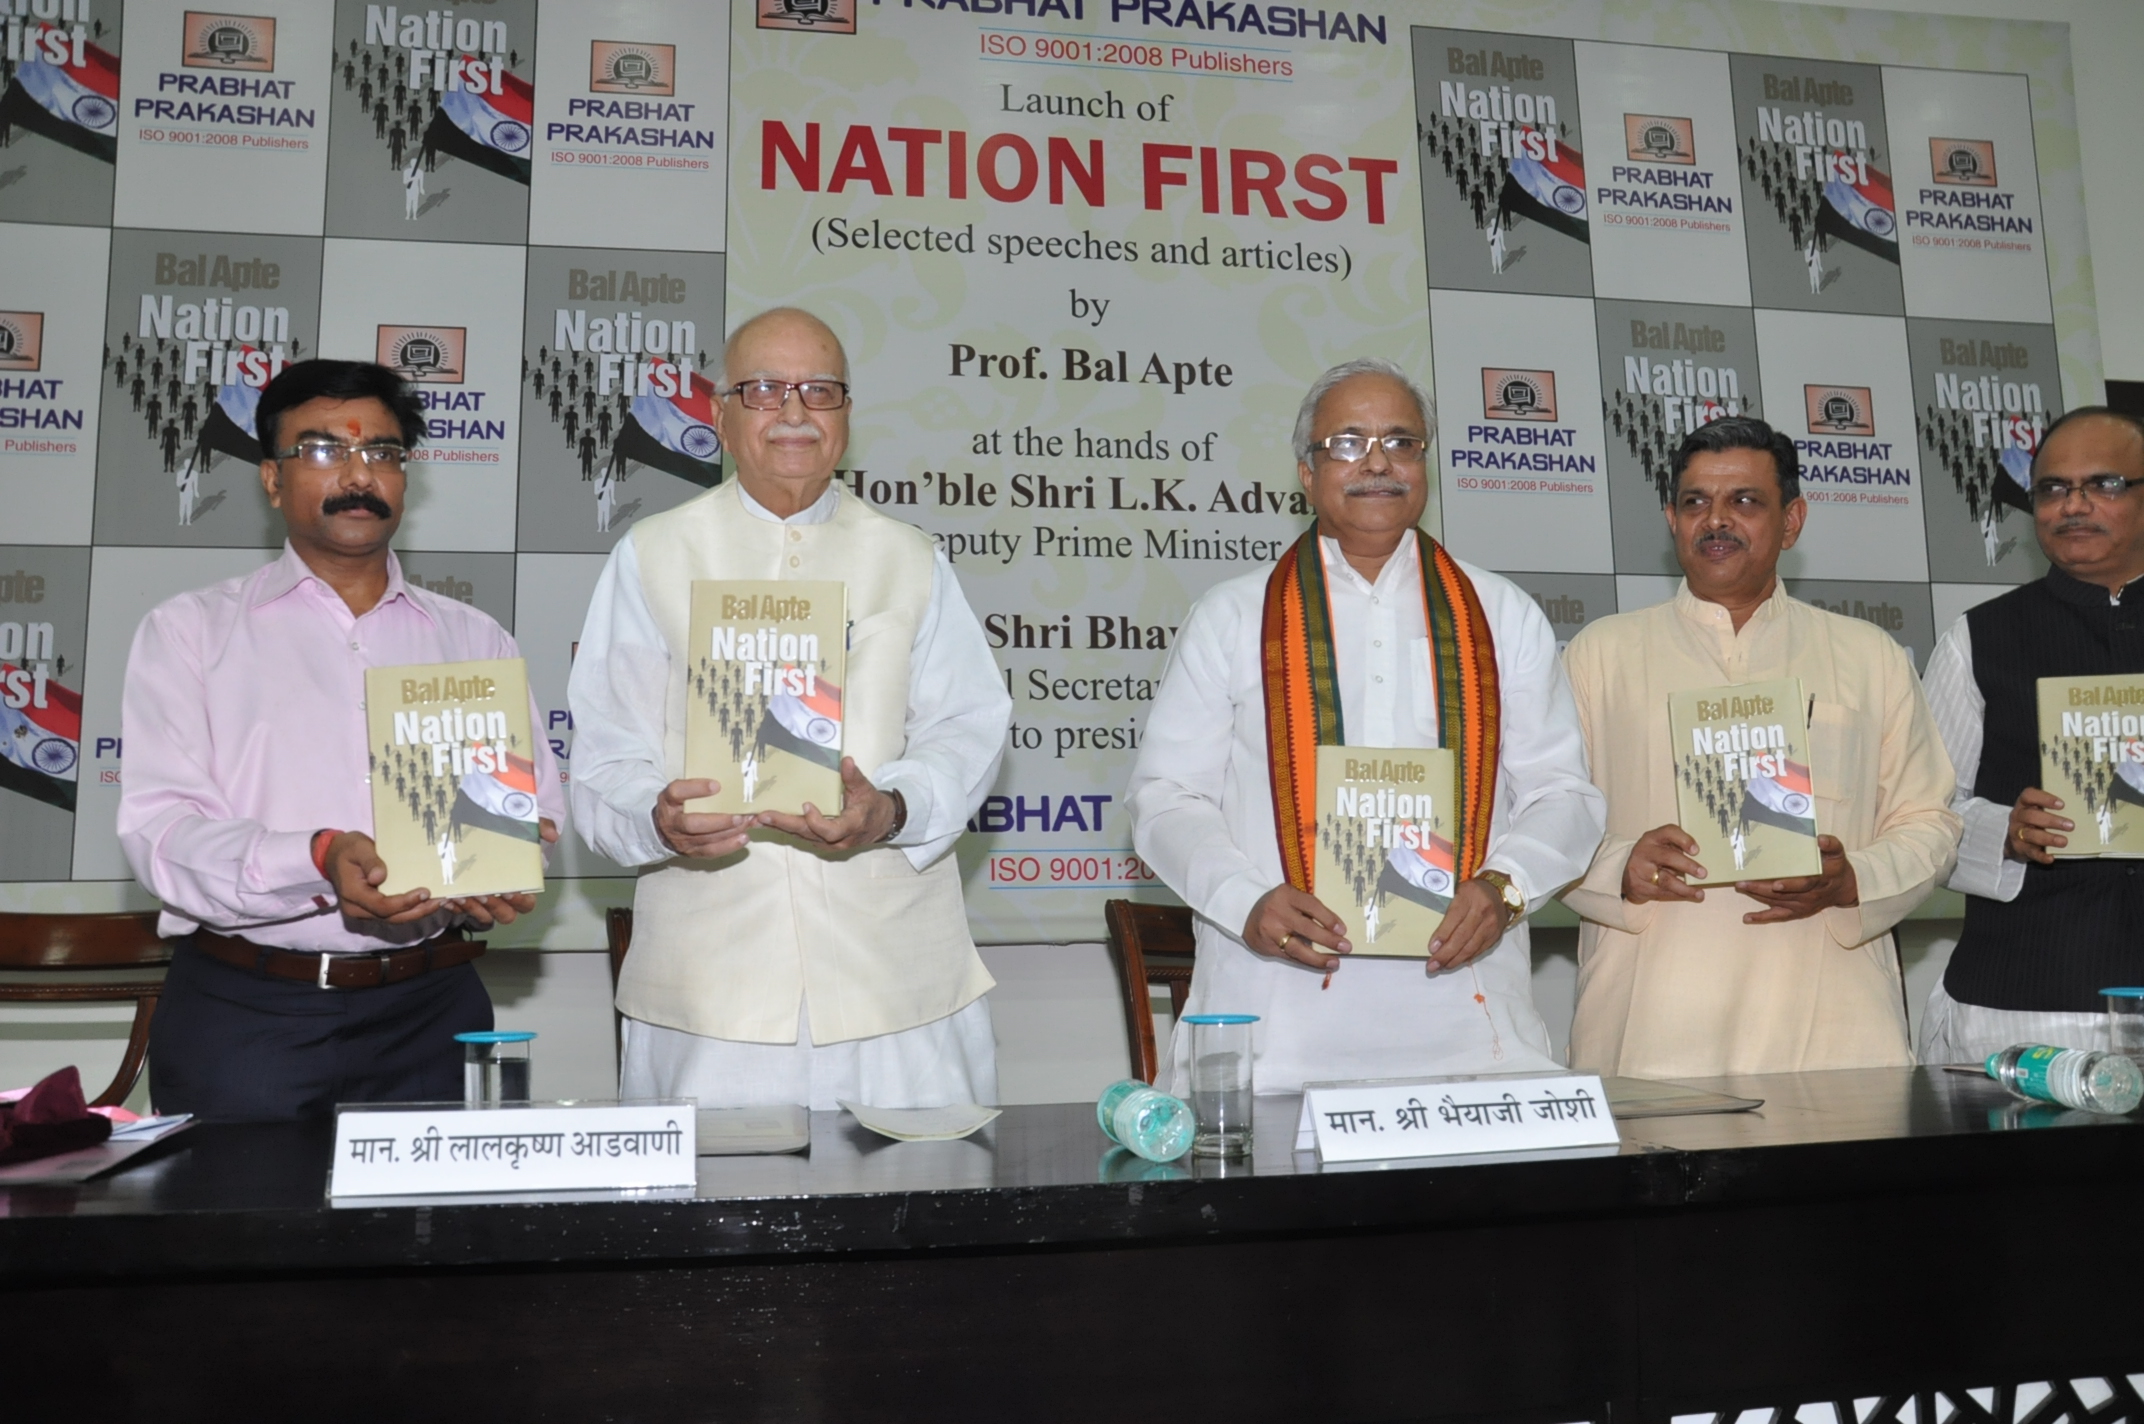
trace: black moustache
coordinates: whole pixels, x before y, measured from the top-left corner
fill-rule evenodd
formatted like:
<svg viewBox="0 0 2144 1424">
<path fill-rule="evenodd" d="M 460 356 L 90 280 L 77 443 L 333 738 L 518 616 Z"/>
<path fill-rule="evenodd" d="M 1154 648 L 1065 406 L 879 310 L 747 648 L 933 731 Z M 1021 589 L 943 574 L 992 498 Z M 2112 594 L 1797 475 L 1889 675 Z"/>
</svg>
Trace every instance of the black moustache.
<svg viewBox="0 0 2144 1424">
<path fill-rule="evenodd" d="M 2087 520 L 2079 519 L 2060 521 L 2055 532 L 2059 535 L 2074 532 L 2090 532 L 2096 534 L 2106 534 L 2105 528 Z"/>
<path fill-rule="evenodd" d="M 328 498 L 322 505 L 322 515 L 330 516 L 349 511 L 362 509 L 383 521 L 392 518 L 392 510 L 382 499 L 368 491 L 358 490 L 345 492 Z"/>
</svg>

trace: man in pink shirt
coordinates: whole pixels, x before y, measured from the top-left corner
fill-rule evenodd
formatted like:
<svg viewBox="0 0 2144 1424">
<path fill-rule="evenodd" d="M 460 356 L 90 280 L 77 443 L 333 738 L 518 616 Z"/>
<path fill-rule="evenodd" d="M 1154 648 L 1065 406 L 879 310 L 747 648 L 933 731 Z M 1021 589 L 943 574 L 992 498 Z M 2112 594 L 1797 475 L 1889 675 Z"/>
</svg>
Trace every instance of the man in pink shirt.
<svg viewBox="0 0 2144 1424">
<path fill-rule="evenodd" d="M 165 903 L 160 932 L 178 942 L 149 1044 L 151 1091 L 157 1110 L 228 1120 L 289 1118 L 330 1111 L 337 1102 L 459 1099 L 462 1090 L 457 1032 L 491 1028 L 491 1001 L 470 963 L 484 948 L 464 931 L 509 922 L 534 908 L 533 895 L 437 900 L 421 889 L 390 898 L 377 891 L 387 872 L 373 845 L 363 681 L 366 667 L 520 656 L 512 637 L 485 613 L 406 583 L 390 544 L 403 512 L 406 454 L 426 433 L 417 395 L 387 367 L 319 359 L 289 366 L 262 391 L 256 417 L 262 485 L 288 527 L 283 556 L 255 573 L 166 600 L 138 628 L 126 675 L 122 719 L 128 755 L 117 833 L 138 879 Z M 536 749 L 543 841 L 555 842 L 564 805 L 553 755 L 540 740 Z"/>
</svg>

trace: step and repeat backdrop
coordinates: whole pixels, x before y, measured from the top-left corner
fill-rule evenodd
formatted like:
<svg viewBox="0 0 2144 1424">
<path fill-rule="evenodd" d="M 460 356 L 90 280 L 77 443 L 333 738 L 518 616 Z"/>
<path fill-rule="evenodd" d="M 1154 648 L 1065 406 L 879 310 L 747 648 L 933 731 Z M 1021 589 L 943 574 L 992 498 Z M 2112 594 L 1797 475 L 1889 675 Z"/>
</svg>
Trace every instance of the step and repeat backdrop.
<svg viewBox="0 0 2144 1424">
<path fill-rule="evenodd" d="M 126 766 L 118 709 L 132 631 L 155 602 L 272 560 L 281 532 L 259 489 L 251 410 L 275 370 L 316 353 L 382 360 L 418 382 L 431 422 L 400 544 L 408 577 L 489 611 L 517 634 L 561 766 L 572 767 L 565 684 L 588 595 L 617 538 L 724 477 L 709 419 L 727 325 L 775 303 L 810 307 L 845 338 L 856 394 L 846 490 L 935 536 L 984 624 L 1016 706 L 1006 766 L 960 849 L 979 939 L 1097 939 L 1104 898 L 1165 895 L 1132 853 L 1121 791 L 1182 615 L 1203 589 L 1275 558 L 1307 515 L 1288 443 L 1300 394 L 1324 367 L 1363 354 L 1398 360 L 1435 393 L 1441 425 L 1430 523 L 1458 553 L 1525 586 L 1559 631 L 1669 596 L 1676 572 L 1661 513 L 1669 453 L 1685 431 L 1730 412 L 1762 414 L 1800 444 L 1811 522 L 1785 566 L 1792 594 L 1886 627 L 1919 660 L 1966 606 L 2042 572 L 2022 492 L 2030 453 L 2050 419 L 2101 390 L 2064 28 L 1767 5 L 1391 4 L 1365 9 L 1217 0 L 465 0 L 454 8 L 285 0 L 226 15 L 163 0 L 0 0 L 0 906 L 92 909 L 137 895 L 111 829 Z M 629 877 L 569 837 L 529 943 L 596 944 L 595 911 L 630 899 Z"/>
</svg>

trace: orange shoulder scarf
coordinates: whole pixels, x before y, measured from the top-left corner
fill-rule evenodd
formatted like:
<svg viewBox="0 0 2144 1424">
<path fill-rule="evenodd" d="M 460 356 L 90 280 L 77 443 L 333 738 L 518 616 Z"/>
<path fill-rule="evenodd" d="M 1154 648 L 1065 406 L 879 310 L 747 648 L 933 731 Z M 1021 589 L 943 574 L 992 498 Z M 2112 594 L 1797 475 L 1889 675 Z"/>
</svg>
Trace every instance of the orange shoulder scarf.
<svg viewBox="0 0 2144 1424">
<path fill-rule="evenodd" d="M 1309 893 L 1313 887 L 1317 747 L 1346 744 L 1324 567 L 1316 523 L 1281 558 L 1268 581 L 1264 600 L 1261 646 L 1270 776 L 1281 857 L 1288 884 Z M 1495 651 L 1488 621 L 1473 583 L 1440 544 L 1417 530 L 1417 541 L 1441 745 L 1457 751 L 1455 791 L 1459 805 L 1458 874 L 1463 881 L 1478 871 L 1487 846 L 1498 761 L 1500 696 Z"/>
</svg>

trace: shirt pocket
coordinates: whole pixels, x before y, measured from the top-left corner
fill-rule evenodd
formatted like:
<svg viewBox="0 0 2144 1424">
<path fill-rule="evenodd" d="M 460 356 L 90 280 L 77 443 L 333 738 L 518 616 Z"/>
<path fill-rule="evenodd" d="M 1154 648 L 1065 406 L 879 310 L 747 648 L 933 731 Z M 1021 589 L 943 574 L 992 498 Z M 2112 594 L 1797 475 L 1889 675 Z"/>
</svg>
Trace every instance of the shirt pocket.
<svg viewBox="0 0 2144 1424">
<path fill-rule="evenodd" d="M 1436 682 L 1431 663 L 1431 642 L 1428 637 L 1408 639 L 1405 647 L 1407 685 L 1410 690 L 1410 713 L 1413 729 L 1431 746 L 1438 746 L 1439 728 L 1439 712 L 1436 691 Z"/>
<path fill-rule="evenodd" d="M 1863 765 L 1867 752 L 1867 738 L 1856 710 L 1842 704 L 1814 700 L 1808 739 L 1811 759 L 1811 789 L 1819 804 L 1820 828 L 1827 834 L 1836 834 L 1836 818 L 1825 806 L 1838 807 L 1848 799 L 1850 787 L 1874 783 L 1874 767 Z"/>
</svg>

